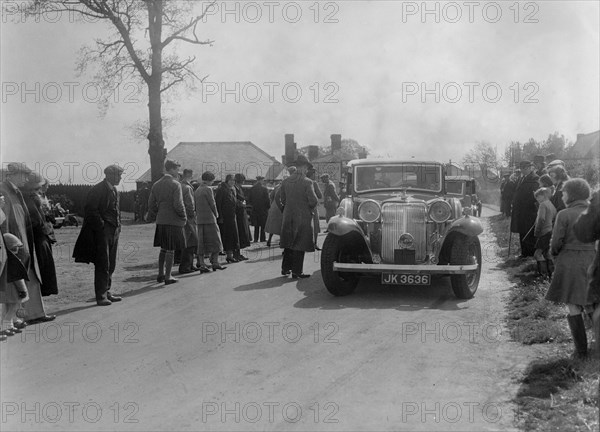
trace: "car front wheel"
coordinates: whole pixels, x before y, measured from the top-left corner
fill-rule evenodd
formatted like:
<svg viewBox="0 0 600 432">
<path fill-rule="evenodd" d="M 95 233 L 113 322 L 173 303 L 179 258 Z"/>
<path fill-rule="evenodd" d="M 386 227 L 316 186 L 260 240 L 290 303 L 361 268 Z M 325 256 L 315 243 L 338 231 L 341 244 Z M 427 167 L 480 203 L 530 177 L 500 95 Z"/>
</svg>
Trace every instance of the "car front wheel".
<svg viewBox="0 0 600 432">
<path fill-rule="evenodd" d="M 478 287 L 481 270 L 481 249 L 479 239 L 475 237 L 460 236 L 455 238 L 451 248 L 450 265 L 459 265 L 478 264 L 477 270 L 466 274 L 451 275 L 451 284 L 455 296 L 461 299 L 469 299 L 473 297 Z"/>
<path fill-rule="evenodd" d="M 352 273 L 341 273 L 333 270 L 333 266 L 334 262 L 351 262 L 353 261 L 343 247 L 343 239 L 330 233 L 323 243 L 321 255 L 321 272 L 324 283 L 328 291 L 335 296 L 345 296 L 354 292 L 359 280 L 359 276 Z"/>
</svg>

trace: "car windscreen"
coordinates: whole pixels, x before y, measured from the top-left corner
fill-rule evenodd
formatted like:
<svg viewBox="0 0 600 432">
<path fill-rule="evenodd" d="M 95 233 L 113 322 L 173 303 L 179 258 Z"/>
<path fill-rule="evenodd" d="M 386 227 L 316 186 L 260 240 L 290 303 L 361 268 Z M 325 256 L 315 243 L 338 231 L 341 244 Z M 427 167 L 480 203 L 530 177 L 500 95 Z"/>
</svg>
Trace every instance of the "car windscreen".
<svg viewBox="0 0 600 432">
<path fill-rule="evenodd" d="M 441 166 L 436 164 L 418 163 L 411 164 L 377 165 L 360 165 L 355 167 L 354 184 L 355 191 L 362 192 L 373 190 L 390 190 L 407 189 L 424 190 L 434 192 L 440 192 L 442 173 Z"/>
<path fill-rule="evenodd" d="M 461 195 L 462 197 L 462 190 L 463 182 L 459 181 L 451 181 L 447 180 L 446 183 L 446 193 L 448 194 L 457 195 Z"/>
</svg>

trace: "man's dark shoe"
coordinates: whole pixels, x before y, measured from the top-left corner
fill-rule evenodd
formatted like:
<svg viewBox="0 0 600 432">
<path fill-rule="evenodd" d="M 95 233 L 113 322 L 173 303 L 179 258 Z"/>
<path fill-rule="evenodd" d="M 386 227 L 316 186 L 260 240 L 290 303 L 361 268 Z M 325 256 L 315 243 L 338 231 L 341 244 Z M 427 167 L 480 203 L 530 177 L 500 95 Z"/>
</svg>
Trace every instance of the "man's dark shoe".
<svg viewBox="0 0 600 432">
<path fill-rule="evenodd" d="M 106 299 L 100 299 L 102 300 L 97 300 L 97 305 L 100 306 L 108 306 L 112 304 L 112 302 L 110 300 Z"/>
<path fill-rule="evenodd" d="M 172 279 L 166 279 L 164 283 L 166 284 L 164 285 L 168 285 L 173 284 L 178 282 L 179 280 L 175 278 L 170 278 Z"/>
<path fill-rule="evenodd" d="M 199 271 L 202 273 L 209 273 L 210 271 L 210 269 L 209 268 L 205 266 L 202 266 L 198 268 L 198 272 Z"/>
<path fill-rule="evenodd" d="M 179 270 L 179 274 L 187 274 L 192 273 L 195 271 L 191 269 L 187 270 Z"/>
<path fill-rule="evenodd" d="M 35 319 L 34 322 L 39 322 L 37 323 L 53 321 L 56 317 L 56 315 L 45 315 L 45 316 L 38 318 Z"/>
<path fill-rule="evenodd" d="M 310 277 L 310 275 L 302 273 L 298 274 L 292 273 L 292 279 L 305 278 L 306 278 Z"/>
<path fill-rule="evenodd" d="M 228 267 L 223 266 L 219 264 L 217 265 L 212 265 L 212 267 L 213 271 L 220 270 L 224 270 Z"/>
<path fill-rule="evenodd" d="M 18 329 L 23 329 L 27 326 L 27 322 L 25 321 L 18 321 L 14 322 L 13 326 Z"/>
<path fill-rule="evenodd" d="M 281 273 L 284 276 L 288 276 L 291 272 L 291 270 L 282 270 Z"/>
<path fill-rule="evenodd" d="M 118 302 L 122 300 L 122 297 L 110 294 L 109 292 L 107 295 L 107 299 L 112 302 Z"/>
</svg>

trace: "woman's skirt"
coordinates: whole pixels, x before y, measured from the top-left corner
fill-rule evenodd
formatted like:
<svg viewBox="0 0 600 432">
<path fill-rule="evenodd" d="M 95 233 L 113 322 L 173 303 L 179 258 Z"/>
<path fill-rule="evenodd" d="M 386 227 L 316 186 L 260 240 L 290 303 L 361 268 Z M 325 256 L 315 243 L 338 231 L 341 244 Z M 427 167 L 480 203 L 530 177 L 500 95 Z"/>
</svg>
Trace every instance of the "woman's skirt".
<svg viewBox="0 0 600 432">
<path fill-rule="evenodd" d="M 550 301 L 578 305 L 584 305 L 588 304 L 588 290 L 587 271 L 594 258 L 595 252 L 592 250 L 562 250 L 555 259 L 555 269 L 550 286 L 545 298 Z"/>
<path fill-rule="evenodd" d="M 168 250 L 177 250 L 186 248 L 186 244 L 184 231 L 184 227 L 171 225 L 157 224 L 156 227 L 153 246 Z"/>
<path fill-rule="evenodd" d="M 217 224 L 197 224 L 198 240 L 198 255 L 203 256 L 206 254 L 210 254 L 220 252 L 224 249 L 223 248 L 221 241 L 219 229 Z"/>
</svg>

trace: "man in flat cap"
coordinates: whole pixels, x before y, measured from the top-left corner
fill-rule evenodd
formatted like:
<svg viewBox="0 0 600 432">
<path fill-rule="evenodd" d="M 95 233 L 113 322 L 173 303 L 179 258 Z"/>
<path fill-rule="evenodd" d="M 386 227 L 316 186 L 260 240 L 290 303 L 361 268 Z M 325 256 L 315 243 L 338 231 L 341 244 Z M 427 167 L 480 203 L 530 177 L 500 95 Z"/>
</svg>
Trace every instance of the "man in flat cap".
<svg viewBox="0 0 600 432">
<path fill-rule="evenodd" d="M 112 275 L 115 269 L 117 251 L 121 225 L 119 209 L 119 199 L 116 187 L 120 183 L 123 169 L 117 165 L 109 165 L 104 169 L 105 179 L 93 187 L 88 193 L 84 210 L 84 222 L 74 248 L 73 256 L 76 262 L 94 263 L 95 267 L 94 285 L 96 301 L 99 306 L 107 306 L 115 302 L 121 301 L 121 297 L 114 295 L 110 292 L 112 281 Z"/>
<path fill-rule="evenodd" d="M 270 205 L 269 193 L 267 187 L 263 184 L 264 176 L 256 176 L 256 182 L 248 192 L 248 202 L 252 207 L 251 222 L 254 227 L 254 242 L 257 243 L 260 235 L 260 242 L 266 242 L 265 228 Z"/>
<path fill-rule="evenodd" d="M 23 245 L 19 252 L 18 257 L 24 265 L 28 278 L 26 285 L 31 299 L 24 304 L 27 324 L 31 324 L 53 320 L 56 315 L 46 315 L 42 298 L 40 280 L 36 270 L 35 259 L 34 235 L 30 215 L 20 189 L 29 182 L 29 177 L 33 175 L 31 170 L 23 163 L 9 163 L 7 167 L 6 178 L 0 185 L 0 196 L 4 196 L 4 203 L 2 209 L 6 217 L 2 223 L 1 229 L 3 233 L 10 233 L 17 237 Z"/>
<path fill-rule="evenodd" d="M 321 175 L 321 180 L 324 184 L 324 189 L 323 193 L 324 205 L 326 212 L 326 221 L 329 222 L 330 218 L 334 216 L 340 201 L 340 199 L 336 191 L 335 185 L 330 179 L 328 174 Z"/>
<path fill-rule="evenodd" d="M 519 165 L 522 174 L 514 194 L 512 205 L 511 232 L 519 233 L 521 249 L 521 258 L 533 256 L 535 249 L 535 238 L 533 232 L 533 228 L 537 215 L 536 200 L 533 193 L 539 188 L 538 176 L 535 172 L 535 165 L 529 161 L 522 161 Z"/>
<path fill-rule="evenodd" d="M 291 271 L 293 279 L 310 277 L 303 273 L 303 264 L 305 252 L 314 252 L 313 229 L 312 225 L 313 211 L 318 201 L 314 189 L 312 180 L 306 177 L 307 170 L 313 166 L 303 155 L 298 155 L 296 159 L 291 163 L 297 168 L 295 173 L 283 180 L 281 187 L 281 196 L 280 201 L 283 207 L 283 215 L 280 242 L 280 247 L 284 248 L 281 274 L 287 276 Z"/>
</svg>

